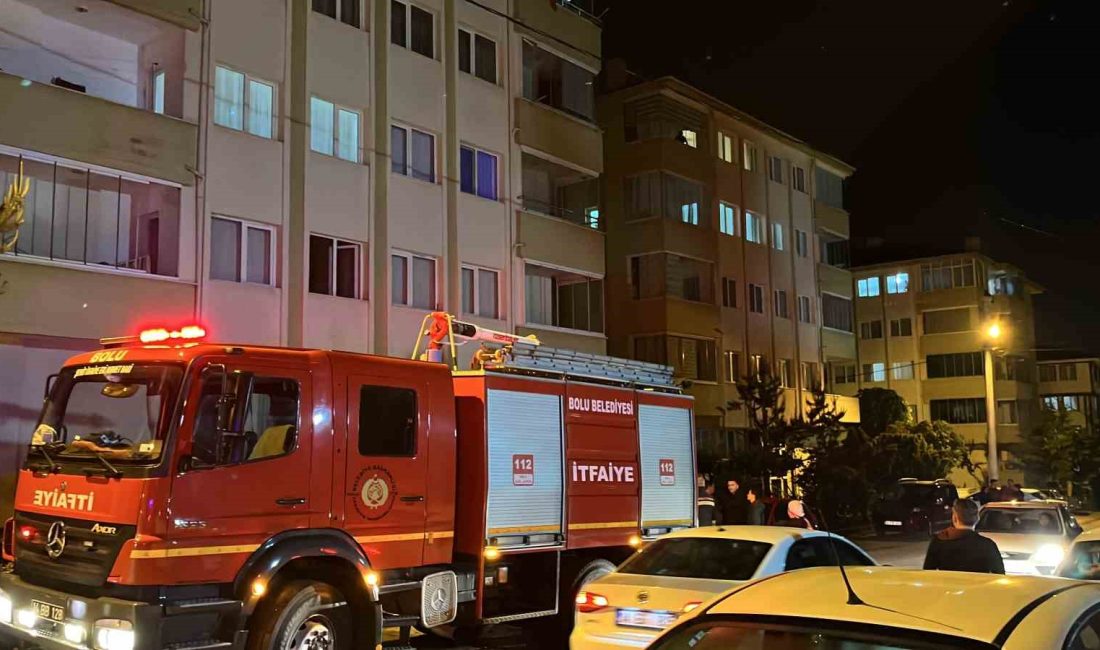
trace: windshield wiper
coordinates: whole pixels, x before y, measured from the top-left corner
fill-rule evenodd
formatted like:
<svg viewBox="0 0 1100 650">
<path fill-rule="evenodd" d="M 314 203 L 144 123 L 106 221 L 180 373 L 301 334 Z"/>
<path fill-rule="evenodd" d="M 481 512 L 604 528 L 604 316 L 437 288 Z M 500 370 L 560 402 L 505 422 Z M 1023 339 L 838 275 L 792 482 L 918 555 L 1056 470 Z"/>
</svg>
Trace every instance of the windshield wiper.
<svg viewBox="0 0 1100 650">
<path fill-rule="evenodd" d="M 38 464 L 32 467 L 29 460 L 25 463 L 25 467 L 29 468 L 35 471 L 45 471 L 49 473 L 59 473 L 61 466 L 57 462 L 53 460 L 46 450 L 47 445 L 44 444 L 40 445 L 34 445 L 30 447 L 32 451 L 38 451 L 47 462 L 44 464 Z"/>
<path fill-rule="evenodd" d="M 123 473 L 115 467 L 102 455 L 98 452 L 93 450 L 88 450 L 104 466 L 106 478 L 123 478 Z M 92 468 L 85 468 L 84 473 L 88 475 L 100 471 L 96 469 Z"/>
</svg>

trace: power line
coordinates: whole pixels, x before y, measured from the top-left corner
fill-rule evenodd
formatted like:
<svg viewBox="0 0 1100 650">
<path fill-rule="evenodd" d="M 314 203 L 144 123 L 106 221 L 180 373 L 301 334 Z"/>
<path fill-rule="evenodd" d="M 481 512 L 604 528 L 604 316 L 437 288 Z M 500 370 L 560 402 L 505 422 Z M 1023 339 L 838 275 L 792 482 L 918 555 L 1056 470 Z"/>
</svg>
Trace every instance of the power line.
<svg viewBox="0 0 1100 650">
<path fill-rule="evenodd" d="M 470 4 L 486 11 L 492 14 L 505 19 L 514 24 L 521 26 L 525 29 L 544 37 L 550 39 L 574 50 L 596 59 L 597 61 L 601 60 L 601 55 L 590 51 L 569 42 L 565 40 L 529 25 L 505 13 L 483 4 L 475 0 L 465 0 Z"/>
</svg>

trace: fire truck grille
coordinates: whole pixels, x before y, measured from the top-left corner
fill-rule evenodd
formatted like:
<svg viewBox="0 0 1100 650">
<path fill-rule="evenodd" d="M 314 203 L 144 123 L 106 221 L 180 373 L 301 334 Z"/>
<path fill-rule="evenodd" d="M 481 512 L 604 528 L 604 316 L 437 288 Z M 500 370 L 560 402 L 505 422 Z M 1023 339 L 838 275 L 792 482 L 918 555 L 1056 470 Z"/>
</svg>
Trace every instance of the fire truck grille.
<svg viewBox="0 0 1100 650">
<path fill-rule="evenodd" d="M 51 581 L 89 586 L 103 586 L 125 541 L 134 538 L 137 526 L 125 526 L 78 519 L 52 517 L 35 513 L 17 512 L 15 518 L 16 541 L 15 546 L 15 571 L 22 576 L 37 576 Z M 64 526 L 64 546 L 58 555 L 59 545 L 56 532 L 51 545 L 50 529 L 59 522 Z M 51 558 L 51 549 L 56 556 Z"/>
<path fill-rule="evenodd" d="M 422 580 L 421 601 L 421 611 L 422 623 L 427 627 L 433 627 L 449 623 L 455 619 L 457 611 L 457 581 L 456 574 L 451 571 L 444 571 L 427 576 Z"/>
</svg>

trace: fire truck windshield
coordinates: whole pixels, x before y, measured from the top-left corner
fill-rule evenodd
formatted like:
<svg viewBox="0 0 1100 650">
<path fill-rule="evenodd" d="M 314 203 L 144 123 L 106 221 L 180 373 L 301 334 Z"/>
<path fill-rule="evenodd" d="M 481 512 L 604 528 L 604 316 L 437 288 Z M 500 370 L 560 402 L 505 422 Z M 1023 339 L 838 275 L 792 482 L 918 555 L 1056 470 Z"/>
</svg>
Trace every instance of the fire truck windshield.
<svg viewBox="0 0 1100 650">
<path fill-rule="evenodd" d="M 95 365 L 64 368 L 54 383 L 47 399 L 41 419 L 33 435 L 30 448 L 50 458 L 100 463 L 96 456 L 113 461 L 151 462 L 159 459 L 183 373 L 182 367 L 177 365 L 132 363 L 114 366 Z"/>
</svg>

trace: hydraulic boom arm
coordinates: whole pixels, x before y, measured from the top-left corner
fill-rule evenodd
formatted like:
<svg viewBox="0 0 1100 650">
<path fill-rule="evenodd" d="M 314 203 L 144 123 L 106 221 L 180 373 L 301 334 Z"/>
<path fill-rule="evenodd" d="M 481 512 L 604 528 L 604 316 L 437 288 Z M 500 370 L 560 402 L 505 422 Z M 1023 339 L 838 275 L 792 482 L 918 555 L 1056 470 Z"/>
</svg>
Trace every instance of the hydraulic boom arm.
<svg viewBox="0 0 1100 650">
<path fill-rule="evenodd" d="M 456 346 L 472 341 L 499 346 L 487 356 L 503 356 L 512 345 L 521 341 L 535 346 L 539 345 L 538 339 L 533 335 L 522 336 L 482 327 L 475 324 L 454 319 L 452 315 L 444 312 L 432 312 L 423 318 L 411 358 L 433 362 L 444 362 L 444 346 L 450 347 L 451 367 L 457 370 Z M 484 348 L 475 354 L 475 365 L 487 359 Z M 420 355 L 420 343 L 424 337 L 428 339 L 424 353 Z"/>
</svg>

